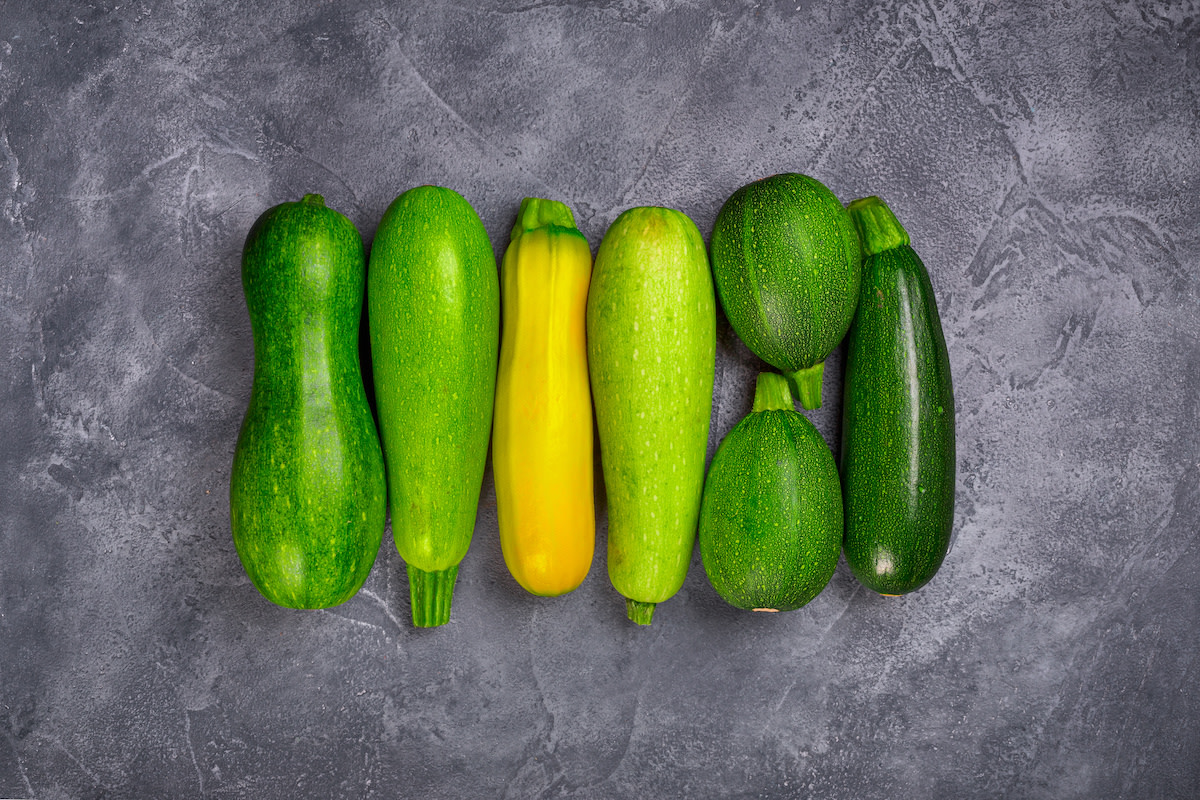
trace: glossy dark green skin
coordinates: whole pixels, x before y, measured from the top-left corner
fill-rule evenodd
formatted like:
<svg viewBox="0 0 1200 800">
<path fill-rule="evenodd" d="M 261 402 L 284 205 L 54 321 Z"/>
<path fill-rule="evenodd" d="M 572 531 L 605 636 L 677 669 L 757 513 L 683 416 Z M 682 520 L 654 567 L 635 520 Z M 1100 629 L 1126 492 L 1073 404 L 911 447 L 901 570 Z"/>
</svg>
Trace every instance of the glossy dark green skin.
<svg viewBox="0 0 1200 800">
<path fill-rule="evenodd" d="M 785 172 L 741 187 L 727 200 L 718 214 L 711 239 L 712 264 L 717 293 L 730 324 L 751 351 L 776 369 L 790 373 L 819 364 L 841 342 L 853 318 L 859 291 L 862 252 L 860 242 L 848 212 L 822 183 L 803 175 Z"/>
<path fill-rule="evenodd" d="M 264 213 L 250 230 L 243 252 L 242 280 L 254 338 L 254 374 L 251 397 L 235 451 L 230 490 L 231 522 L 235 547 L 251 581 L 268 600 L 290 608 L 326 608 L 343 602 L 357 593 L 377 557 L 385 521 L 386 489 L 381 449 L 363 385 L 358 354 L 359 329 L 364 287 L 363 245 L 354 224 L 310 195 L 300 202 L 280 204 Z"/>
<path fill-rule="evenodd" d="M 473 534 L 490 436 L 499 349 L 499 277 L 495 256 L 485 229 L 475 211 L 463 197 L 449 188 L 422 185 L 402 193 L 387 209 L 376 232 L 370 260 L 368 298 L 374 384 L 388 476 L 392 530 L 397 549 L 408 565 L 424 572 L 441 572 L 457 565 L 466 554 Z"/>
<path fill-rule="evenodd" d="M 930 279 L 916 252 L 906 244 L 866 257 L 858 312 L 848 337 L 841 458 L 846 524 L 844 550 L 848 564 L 860 582 L 880 594 L 897 595 L 916 590 L 930 581 L 942 563 L 950 543 L 955 495 L 955 451 L 954 406 L 949 359 Z"/>
<path fill-rule="evenodd" d="M 738 608 L 785 611 L 800 608 L 819 594 L 833 575 L 841 548 L 843 524 L 842 498 L 836 463 L 822 436 L 802 414 L 789 410 L 762 410 L 748 414 L 725 437 L 714 456 L 705 484 L 699 524 L 699 544 L 704 567 L 711 584 L 726 601 Z"/>
</svg>

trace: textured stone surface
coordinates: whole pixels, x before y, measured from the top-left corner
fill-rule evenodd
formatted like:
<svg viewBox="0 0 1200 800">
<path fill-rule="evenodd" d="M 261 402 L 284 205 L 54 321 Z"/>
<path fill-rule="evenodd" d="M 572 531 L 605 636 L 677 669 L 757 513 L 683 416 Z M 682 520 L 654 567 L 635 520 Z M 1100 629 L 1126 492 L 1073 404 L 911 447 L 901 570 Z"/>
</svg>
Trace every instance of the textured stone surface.
<svg viewBox="0 0 1200 800">
<path fill-rule="evenodd" d="M 1200 650 L 1200 353 L 1197 273 L 1200 265 L 1200 10 L 1195 3 L 751 2 L 449 3 L 418 12 L 379 2 L 6 2 L 0 8 L 0 798 L 140 797 L 850 797 L 1179 798 L 1200 796 L 1200 701 L 1194 691 Z M 489 472 L 449 626 L 421 632 L 409 626 L 403 566 L 388 538 L 363 592 L 335 610 L 297 613 L 270 606 L 247 582 L 229 536 L 227 476 L 249 392 L 253 347 L 239 280 L 239 248 L 252 221 L 270 205 L 318 191 L 370 236 L 391 198 L 419 182 L 453 186 L 476 206 L 499 253 L 521 197 L 532 193 L 569 201 L 593 247 L 621 209 L 652 203 L 683 209 L 707 235 L 722 200 L 742 183 L 785 169 L 813 174 L 844 200 L 879 193 L 905 222 L 936 286 L 957 387 L 959 481 L 954 546 L 939 576 L 917 595 L 887 600 L 860 589 L 843 564 L 822 596 L 790 615 L 752 615 L 728 608 L 708 585 L 697 557 L 683 590 L 642 630 L 628 624 L 599 557 L 582 588 L 554 601 L 526 597 L 503 568 Z M 758 363 L 721 319 L 711 449 L 748 408 Z M 825 407 L 810 416 L 837 450 L 841 358 L 829 361 Z"/>
</svg>

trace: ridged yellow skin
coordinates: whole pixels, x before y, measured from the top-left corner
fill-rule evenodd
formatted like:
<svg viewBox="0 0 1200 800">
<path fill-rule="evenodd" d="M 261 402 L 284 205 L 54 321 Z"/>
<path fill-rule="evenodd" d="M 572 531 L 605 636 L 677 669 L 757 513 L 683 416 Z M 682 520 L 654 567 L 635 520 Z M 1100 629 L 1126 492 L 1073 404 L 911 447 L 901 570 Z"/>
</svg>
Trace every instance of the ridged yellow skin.
<svg viewBox="0 0 1200 800">
<path fill-rule="evenodd" d="M 586 344 L 586 306 L 592 263 L 588 242 L 575 227 L 571 210 L 561 203 L 528 197 L 523 204 L 501 267 L 502 331 L 493 433 L 493 463 L 500 538 L 506 565 L 517 582 L 530 593 L 542 596 L 558 596 L 576 589 L 587 575 L 594 555 L 595 517 L 593 494 L 593 431 Z"/>
</svg>

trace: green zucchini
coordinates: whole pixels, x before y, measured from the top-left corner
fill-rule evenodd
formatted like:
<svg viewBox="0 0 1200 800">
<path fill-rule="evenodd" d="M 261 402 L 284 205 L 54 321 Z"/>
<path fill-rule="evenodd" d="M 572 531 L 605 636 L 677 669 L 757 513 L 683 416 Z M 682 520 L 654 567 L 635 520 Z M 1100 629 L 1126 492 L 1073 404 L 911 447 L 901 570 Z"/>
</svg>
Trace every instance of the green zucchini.
<svg viewBox="0 0 1200 800">
<path fill-rule="evenodd" d="M 325 608 L 342 603 L 358 592 L 377 556 L 384 528 L 386 487 L 380 445 L 364 389 L 358 351 L 364 280 L 363 244 L 357 229 L 346 217 L 325 206 L 321 196 L 309 194 L 300 201 L 280 204 L 263 213 L 251 228 L 243 250 L 242 279 L 254 340 L 254 372 L 250 401 L 237 441 L 230 483 L 230 519 L 236 551 L 252 583 L 270 601 L 289 608 Z"/>
<path fill-rule="evenodd" d="M 673 209 L 641 207 L 625 211 L 609 227 L 597 252 L 588 298 L 586 318 L 589 367 L 608 507 L 607 566 L 612 586 L 625 597 L 628 617 L 638 624 L 650 624 L 655 606 L 674 595 L 683 583 L 693 552 L 702 490 L 715 368 L 715 298 L 703 240 L 693 221 Z"/>
<path fill-rule="evenodd" d="M 717 293 L 730 324 L 749 349 L 768 364 L 790 376 L 805 409 L 820 407 L 824 360 L 842 340 L 850 324 L 858 298 L 862 256 L 860 242 L 847 212 L 829 189 L 812 177 L 786 172 L 753 182 L 736 190 L 719 211 L 711 237 L 712 263 Z"/>
<path fill-rule="evenodd" d="M 786 377 L 765 371 L 758 376 L 753 410 L 736 425 L 722 441 L 712 461 L 705 485 L 699 525 L 699 543 L 703 565 L 711 584 L 726 601 L 739 608 L 761 611 L 789 611 L 805 605 L 822 591 L 834 573 L 841 549 L 843 526 L 842 494 L 836 464 L 829 448 L 812 423 L 796 411 Z"/>
<path fill-rule="evenodd" d="M 880 198 L 870 197 L 853 202 L 848 209 L 862 237 L 866 254 L 861 299 L 848 338 L 841 453 L 846 523 L 844 550 L 850 568 L 861 583 L 880 594 L 897 595 L 919 589 L 935 575 L 948 550 L 952 530 L 955 493 L 955 412 L 949 360 L 931 281 L 921 260 L 910 245 L 908 234 Z"/>
<path fill-rule="evenodd" d="M 375 393 L 387 468 L 392 531 L 397 549 L 407 565 L 414 626 L 429 627 L 447 623 L 458 567 L 469 546 L 475 524 L 491 428 L 499 343 L 499 285 L 497 267 L 489 238 L 476 212 L 462 196 L 447 187 L 421 186 L 402 193 L 387 209 L 375 234 L 368 274 L 368 312 Z"/>
</svg>

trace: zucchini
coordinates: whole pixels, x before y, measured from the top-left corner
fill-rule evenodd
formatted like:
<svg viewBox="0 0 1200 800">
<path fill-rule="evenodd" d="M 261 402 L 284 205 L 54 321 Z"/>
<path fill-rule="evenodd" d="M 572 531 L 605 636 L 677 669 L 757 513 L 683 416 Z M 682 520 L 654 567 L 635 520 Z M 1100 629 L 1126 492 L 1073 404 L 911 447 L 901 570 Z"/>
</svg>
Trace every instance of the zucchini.
<svg viewBox="0 0 1200 800">
<path fill-rule="evenodd" d="M 471 544 L 490 435 L 499 343 L 499 287 L 495 259 L 488 236 L 476 212 L 462 196 L 447 187 L 423 186 L 404 191 L 387 209 L 375 234 L 368 274 L 368 308 L 374 385 L 387 470 L 392 531 L 397 549 L 407 565 L 414 625 L 423 628 L 447 623 L 458 566 Z"/>
<path fill-rule="evenodd" d="M 862 254 L 858 236 L 846 210 L 829 189 L 812 177 L 786 172 L 753 182 L 735 191 L 718 212 L 711 238 L 712 262 L 717 293 L 730 324 L 749 349 L 769 365 L 789 375 L 795 385 L 802 405 L 807 409 L 820 407 L 824 360 L 842 340 L 850 324 L 858 300 Z"/>
<path fill-rule="evenodd" d="M 534 595 L 555 596 L 577 589 L 589 572 L 595 548 L 595 515 L 593 489 L 593 428 L 585 336 L 585 314 L 592 263 L 588 242 L 575 226 L 572 210 L 560 202 L 527 197 L 522 203 L 501 267 L 502 331 L 496 395 L 492 453 L 500 540 L 506 565 L 519 584 Z"/>
<path fill-rule="evenodd" d="M 693 221 L 673 209 L 643 207 L 626 210 L 609 227 L 598 250 L 587 305 L 587 340 L 589 365 L 608 506 L 607 568 L 613 587 L 625 597 L 628 617 L 638 624 L 650 624 L 656 604 L 674 596 L 684 581 L 693 551 L 702 490 L 715 370 L 715 298 L 703 240 Z"/>
<path fill-rule="evenodd" d="M 380 444 L 363 385 L 358 348 L 364 281 L 362 238 L 350 220 L 325 206 L 321 195 L 308 194 L 299 202 L 282 203 L 262 213 L 249 232 L 242 257 L 242 281 L 254 339 L 254 369 L 251 396 L 236 446 L 230 485 L 230 519 L 236 551 L 252 583 L 267 600 L 289 608 L 325 608 L 345 602 L 359 590 L 377 557 L 385 521 L 386 489 Z"/>
<path fill-rule="evenodd" d="M 862 296 L 848 339 L 841 452 L 846 524 L 844 547 L 847 562 L 860 582 L 880 594 L 897 595 L 918 589 L 932 579 L 947 553 L 952 533 L 956 469 L 953 391 L 948 354 L 929 275 L 910 243 L 907 233 L 881 199 L 871 196 L 854 202 L 848 207 L 865 247 Z"/>
<path fill-rule="evenodd" d="M 704 568 L 711 584 L 726 601 L 739 608 L 760 611 L 789 611 L 805 605 L 822 591 L 834 573 L 841 549 L 843 526 L 842 496 L 836 463 L 824 439 L 808 419 L 796 411 L 786 377 L 765 371 L 758 376 L 753 408 L 724 438 L 715 454 L 705 484 L 699 524 L 699 544 Z"/>
</svg>

